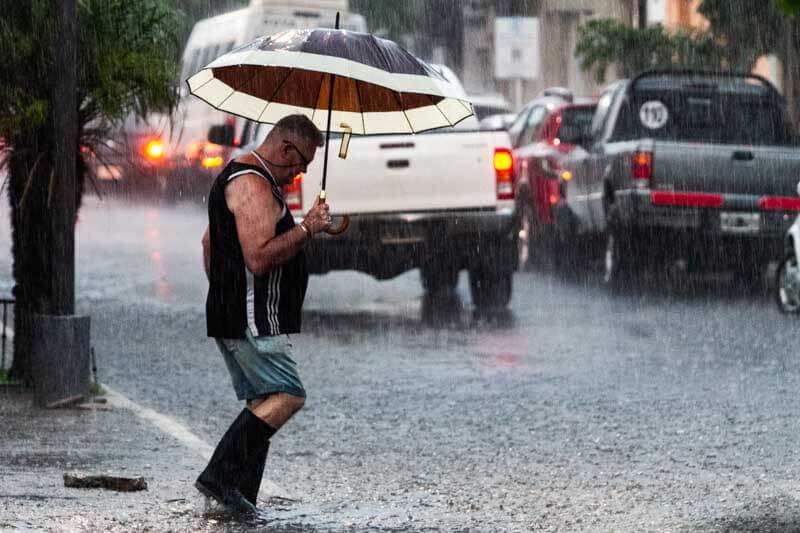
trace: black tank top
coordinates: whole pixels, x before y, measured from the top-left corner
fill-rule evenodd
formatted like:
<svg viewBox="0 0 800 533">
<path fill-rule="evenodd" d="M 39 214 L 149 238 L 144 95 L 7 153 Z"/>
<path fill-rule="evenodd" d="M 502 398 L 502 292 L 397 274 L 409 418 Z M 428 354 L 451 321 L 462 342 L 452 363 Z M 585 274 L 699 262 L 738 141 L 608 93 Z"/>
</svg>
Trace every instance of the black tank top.
<svg viewBox="0 0 800 533">
<path fill-rule="evenodd" d="M 209 337 L 224 338 L 244 338 L 247 328 L 255 336 L 272 336 L 282 334 L 299 333 L 301 328 L 301 310 L 307 287 L 308 275 L 304 250 L 300 251 L 287 262 L 262 275 L 254 275 L 246 269 L 233 213 L 228 209 L 225 197 L 225 188 L 231 181 L 244 174 L 253 173 L 268 181 L 282 209 L 282 215 L 276 227 L 276 237 L 292 229 L 295 225 L 294 219 L 287 207 L 277 184 L 266 169 L 247 164 L 231 161 L 221 172 L 212 186 L 209 196 L 210 271 L 209 276 L 209 289 L 206 303 L 207 333 Z"/>
</svg>

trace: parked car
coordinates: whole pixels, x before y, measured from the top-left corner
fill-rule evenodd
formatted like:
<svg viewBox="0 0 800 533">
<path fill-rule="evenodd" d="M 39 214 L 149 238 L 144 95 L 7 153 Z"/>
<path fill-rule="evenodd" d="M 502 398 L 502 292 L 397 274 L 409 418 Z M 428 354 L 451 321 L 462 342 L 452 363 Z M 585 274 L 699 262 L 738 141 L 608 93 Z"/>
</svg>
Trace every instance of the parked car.
<svg viewBox="0 0 800 533">
<path fill-rule="evenodd" d="M 498 114 L 488 115 L 479 121 L 479 128 L 483 130 L 507 130 L 516 118 L 518 115 L 511 113 L 500 113 Z"/>
<path fill-rule="evenodd" d="M 775 285 L 777 304 L 782 313 L 800 315 L 800 214 L 787 232 L 785 237 L 784 256 L 776 271 Z M 800 197 L 800 182 L 798 182 L 797 193 Z M 795 198 L 795 203 L 800 204 L 800 198 Z"/>
<path fill-rule="evenodd" d="M 556 211 L 557 233 L 565 245 L 582 246 L 581 237 L 601 237 L 604 241 L 604 281 L 618 287 L 648 263 L 663 264 L 672 259 L 684 259 L 691 270 L 731 268 L 741 280 L 756 282 L 768 262 L 782 257 L 783 236 L 799 208 L 794 190 L 800 170 L 800 149 L 782 97 L 770 82 L 760 76 L 679 69 L 648 70 L 632 79 L 615 82 L 603 92 L 594 115 L 589 139 L 579 142 L 587 147 L 576 150 L 562 162 L 561 195 Z"/>
<path fill-rule="evenodd" d="M 559 177 L 562 160 L 574 150 L 577 142 L 587 137 L 596 105 L 592 100 L 584 100 L 574 103 L 572 95 L 564 90 L 559 90 L 532 101 L 519 113 L 509 129 L 513 147 L 517 180 L 517 212 L 519 223 L 518 256 L 520 268 L 549 264 L 558 256 L 553 248 L 555 241 L 555 228 L 552 210 L 559 200 Z"/>
<path fill-rule="evenodd" d="M 508 101 L 502 95 L 494 94 L 487 94 L 483 95 L 469 95 L 468 99 L 472 102 L 475 116 L 479 122 L 480 121 L 492 115 L 504 114 L 511 113 L 511 107 Z"/>
</svg>

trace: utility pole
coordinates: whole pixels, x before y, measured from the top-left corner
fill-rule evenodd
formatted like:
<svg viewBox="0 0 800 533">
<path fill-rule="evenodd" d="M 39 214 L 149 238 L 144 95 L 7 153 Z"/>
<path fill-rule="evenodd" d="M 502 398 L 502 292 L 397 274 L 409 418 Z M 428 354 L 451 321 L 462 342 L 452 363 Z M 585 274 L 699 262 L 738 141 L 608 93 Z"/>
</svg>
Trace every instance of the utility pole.
<svg viewBox="0 0 800 533">
<path fill-rule="evenodd" d="M 638 28 L 641 29 L 645 28 L 647 25 L 647 0 L 638 0 L 637 8 L 638 18 Z"/>
</svg>

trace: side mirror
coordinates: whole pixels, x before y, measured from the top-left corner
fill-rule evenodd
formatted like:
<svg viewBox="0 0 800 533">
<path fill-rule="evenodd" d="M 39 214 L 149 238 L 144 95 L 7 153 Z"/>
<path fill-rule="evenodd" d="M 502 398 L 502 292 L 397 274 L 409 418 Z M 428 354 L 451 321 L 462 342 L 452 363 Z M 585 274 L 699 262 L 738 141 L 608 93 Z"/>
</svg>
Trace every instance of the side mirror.
<svg viewBox="0 0 800 533">
<path fill-rule="evenodd" d="M 235 136 L 234 126 L 225 124 L 223 125 L 215 125 L 210 128 L 208 134 L 208 141 L 214 144 L 225 146 L 234 146 Z"/>
<path fill-rule="evenodd" d="M 797 188 L 797 192 L 800 197 L 800 182 L 798 182 Z"/>
</svg>

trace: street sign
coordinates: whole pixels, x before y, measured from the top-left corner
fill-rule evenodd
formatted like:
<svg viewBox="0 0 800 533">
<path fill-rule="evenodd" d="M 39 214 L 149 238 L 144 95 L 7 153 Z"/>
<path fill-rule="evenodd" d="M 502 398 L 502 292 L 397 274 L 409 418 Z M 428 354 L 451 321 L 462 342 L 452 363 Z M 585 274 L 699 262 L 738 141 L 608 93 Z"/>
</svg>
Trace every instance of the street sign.
<svg viewBox="0 0 800 533">
<path fill-rule="evenodd" d="M 495 21 L 495 79 L 536 79 L 539 75 L 540 62 L 539 49 L 539 22 L 537 17 L 497 17 Z"/>
</svg>

